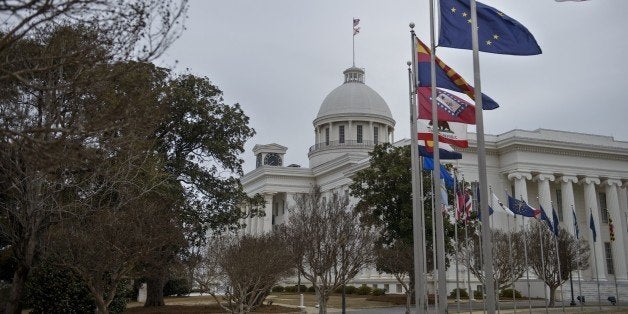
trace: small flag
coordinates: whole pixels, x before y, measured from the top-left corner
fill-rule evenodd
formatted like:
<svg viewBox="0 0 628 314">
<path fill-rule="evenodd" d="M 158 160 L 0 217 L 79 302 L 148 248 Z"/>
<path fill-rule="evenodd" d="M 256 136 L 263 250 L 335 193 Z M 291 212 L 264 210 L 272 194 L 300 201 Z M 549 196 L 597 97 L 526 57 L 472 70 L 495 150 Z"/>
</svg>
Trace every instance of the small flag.
<svg viewBox="0 0 628 314">
<path fill-rule="evenodd" d="M 540 207 L 540 218 L 543 222 L 544 220 L 548 226 L 549 230 L 553 233 L 554 233 L 554 227 L 551 220 L 549 218 L 546 214 L 545 211 L 541 205 Z"/>
<path fill-rule="evenodd" d="M 353 18 L 353 27 L 355 27 L 359 24 L 360 20 L 359 18 Z"/>
<path fill-rule="evenodd" d="M 475 125 L 475 106 L 470 102 L 469 102 L 461 97 L 469 97 L 463 94 L 455 95 L 458 93 L 437 88 L 436 90 L 437 94 L 436 101 L 438 109 L 438 121 L 457 122 Z M 419 114 L 419 119 L 425 119 L 432 120 L 431 87 L 418 87 L 418 94 L 419 106 L 418 110 Z"/>
<path fill-rule="evenodd" d="M 435 58 L 436 66 L 436 86 L 450 90 L 464 93 L 472 99 L 475 99 L 475 93 L 474 88 L 470 85 L 456 72 L 437 57 Z M 431 87 L 431 66 L 430 57 L 431 53 L 429 48 L 416 37 L 417 51 L 418 71 L 417 71 L 419 86 L 426 87 Z M 486 95 L 482 93 L 482 104 L 484 110 L 490 110 L 498 108 L 499 106 L 495 101 Z"/>
<path fill-rule="evenodd" d="M 453 188 L 454 183 L 454 179 L 445 167 L 445 166 L 441 164 L 440 167 L 440 173 L 441 177 L 445 182 L 447 187 Z M 423 169 L 426 170 L 433 171 L 434 169 L 434 162 L 433 158 L 428 157 L 424 157 L 423 160 Z"/>
<path fill-rule="evenodd" d="M 574 210 L 572 207 L 572 211 L 574 227 L 575 234 L 577 239 L 579 239 L 579 229 L 577 221 L 577 218 Z"/>
<path fill-rule="evenodd" d="M 493 210 L 493 205 L 497 210 L 498 208 L 497 212 L 503 213 L 509 216 L 514 216 L 514 213 L 502 203 L 494 193 L 490 193 L 492 194 L 492 206 L 488 205 L 492 208 L 490 209 Z"/>
<path fill-rule="evenodd" d="M 476 188 L 475 193 L 477 201 L 476 200 L 477 208 L 477 215 L 479 220 L 482 221 L 481 216 L 480 203 L 481 205 L 480 198 L 480 188 L 478 183 L 476 186 Z M 489 208 L 488 206 L 489 216 L 493 215 L 494 211 L 491 207 L 489 201 Z"/>
<path fill-rule="evenodd" d="M 353 34 L 354 36 L 360 32 L 360 27 L 354 27 L 353 30 Z"/>
<path fill-rule="evenodd" d="M 467 132 L 467 125 L 462 123 L 442 121 L 438 121 L 438 134 L 439 142 L 453 145 L 459 147 L 464 148 L 468 147 Z M 433 141 L 433 132 L 432 121 L 421 119 L 417 121 L 418 125 L 418 140 Z"/>
<path fill-rule="evenodd" d="M 445 144 L 444 144 L 439 147 L 439 158 L 442 160 L 453 160 L 462 159 L 462 155 L 461 153 L 450 150 L 444 148 Z M 423 145 L 419 145 L 418 148 L 420 157 L 421 156 L 426 157 L 433 158 L 433 149 L 428 149 L 427 147 Z"/>
<path fill-rule="evenodd" d="M 596 242 L 596 235 L 597 237 L 595 225 L 592 213 L 592 210 L 590 213 L 590 222 L 589 226 L 592 232 L 593 243 L 594 242 Z"/>
<path fill-rule="evenodd" d="M 540 210 L 530 207 L 525 201 L 516 199 L 509 195 L 508 196 L 508 208 L 516 215 L 520 215 L 525 217 L 536 218 L 540 217 Z"/>
<path fill-rule="evenodd" d="M 522 24 L 498 10 L 476 1 L 479 51 L 501 54 L 516 55 L 534 55 L 541 54 L 541 50 L 532 34 Z M 472 49 L 471 28 L 471 15 L 470 0 L 440 0 L 440 27 L 439 46 L 464 49 Z"/>
<path fill-rule="evenodd" d="M 464 217 L 465 220 L 469 220 L 472 209 L 472 197 L 469 192 L 470 191 L 464 191 L 466 192 L 459 191 L 458 194 L 458 205 L 460 213 L 458 214 L 460 220 Z"/>
<path fill-rule="evenodd" d="M 554 228 L 554 235 L 558 237 L 559 233 L 559 219 L 556 211 L 555 208 L 552 207 L 552 211 Z"/>
</svg>

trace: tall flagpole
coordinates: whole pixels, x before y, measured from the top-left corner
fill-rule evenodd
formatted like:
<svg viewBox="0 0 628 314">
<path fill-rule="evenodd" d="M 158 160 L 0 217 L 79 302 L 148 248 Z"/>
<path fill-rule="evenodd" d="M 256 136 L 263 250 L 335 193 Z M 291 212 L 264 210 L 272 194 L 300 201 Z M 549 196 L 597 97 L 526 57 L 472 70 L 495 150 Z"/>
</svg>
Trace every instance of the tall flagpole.
<svg viewBox="0 0 628 314">
<path fill-rule="evenodd" d="M 465 259 L 466 263 L 467 280 L 468 288 L 468 308 L 470 314 L 472 313 L 472 303 L 471 299 L 473 296 L 471 284 L 470 279 L 470 255 Z M 464 211 L 465 215 L 464 218 L 465 236 L 465 240 L 468 244 L 469 240 L 468 231 L 469 214 L 466 207 L 466 192 L 464 175 L 463 174 L 462 187 L 463 191 L 465 194 L 465 206 Z M 467 251 L 467 254 L 471 254 L 473 253 Z"/>
<path fill-rule="evenodd" d="M 480 209 L 484 217 L 488 217 L 488 197 L 486 165 L 486 158 L 484 134 L 480 72 L 477 15 L 476 0 L 470 0 L 471 12 L 471 20 L 474 75 L 476 126 L 477 140 L 478 170 L 480 186 L 480 196 L 481 200 Z M 490 232 L 488 224 L 482 224 L 482 234 L 484 246 L 482 248 L 482 254 L 484 257 L 483 266 L 486 277 L 493 278 L 493 270 L 492 243 L 490 239 Z M 486 286 L 487 298 L 487 312 L 490 314 L 495 314 L 495 289 L 493 285 Z"/>
<path fill-rule="evenodd" d="M 541 260 L 543 277 L 546 275 L 544 255 L 544 244 L 543 237 L 542 228 L 538 228 L 539 230 L 540 249 L 541 255 Z M 548 302 L 549 302 L 547 294 L 547 290 L 545 286 L 545 281 L 543 284 L 543 289 L 545 300 L 545 310 L 547 314 L 548 312 Z M 537 197 L 537 201 L 542 212 L 543 213 L 544 213 L 544 209 L 540 206 L 540 198 Z M 543 280 L 544 282 L 546 278 L 543 278 Z"/>
<path fill-rule="evenodd" d="M 529 273 L 529 265 L 528 260 L 527 245 L 529 236 L 528 234 L 528 230 L 526 230 L 526 225 L 524 220 L 524 216 L 522 216 L 522 228 L 524 236 L 524 252 L 525 262 L 526 272 L 527 292 L 529 309 L 530 313 L 532 311 L 531 296 L 530 282 Z M 523 202 L 523 198 L 520 194 L 520 198 Z"/>
<path fill-rule="evenodd" d="M 430 0 L 430 31 L 431 47 L 430 62 L 431 66 L 432 122 L 432 127 L 434 147 L 434 169 L 432 178 L 435 186 L 440 187 L 440 180 L 441 176 L 440 165 L 438 130 L 438 121 L 436 97 L 436 93 L 435 48 L 434 5 L 434 0 Z M 441 313 L 447 313 L 447 289 L 446 285 L 445 252 L 445 243 L 443 213 L 441 209 L 442 205 L 440 197 L 435 197 L 435 207 L 437 210 L 435 218 L 436 230 L 435 234 L 437 243 L 438 279 L 438 291 L 439 309 Z M 435 184 L 439 181 L 439 185 Z"/>
<path fill-rule="evenodd" d="M 512 240 L 512 232 L 510 228 L 510 216 L 508 216 L 507 219 L 508 238 L 509 254 L 509 261 L 513 264 Z M 515 272 L 513 272 L 512 285 L 511 284 L 512 290 L 513 303 L 514 309 L 514 313 L 516 313 L 517 309 L 517 307 L 515 295 L 515 283 L 516 279 Z"/>
<path fill-rule="evenodd" d="M 577 263 L 578 285 L 579 290 L 578 297 L 580 298 L 582 295 L 581 283 L 580 268 L 580 256 L 579 252 L 580 246 L 579 231 L 574 230 L 574 233 L 576 233 L 577 244 L 576 253 Z M 575 211 L 573 203 L 571 206 L 572 210 L 572 215 L 574 215 L 574 223 L 576 227 L 577 225 L 577 218 L 575 215 Z M 579 299 L 580 305 L 580 310 L 583 311 L 583 302 Z"/>
<path fill-rule="evenodd" d="M 595 269 L 597 288 L 598 300 L 598 304 L 600 311 L 601 309 L 601 298 L 600 291 L 599 276 L 597 260 L 597 256 L 595 248 L 595 244 L 596 240 L 593 236 L 593 229 L 591 229 L 592 237 L 594 240 L 593 248 L 594 250 L 594 261 L 596 266 Z M 590 217 L 592 217 L 592 210 L 590 207 Z M 595 224 L 593 221 L 592 223 L 595 229 Z"/>
<path fill-rule="evenodd" d="M 458 227 L 458 223 L 460 216 L 457 188 L 458 183 L 457 176 L 457 168 L 454 168 L 454 191 L 453 191 L 455 199 L 454 203 L 455 213 L 454 217 L 455 219 L 454 227 L 455 235 L 455 268 L 456 276 L 455 274 L 456 282 L 456 296 L 457 312 L 460 313 L 460 298 L 459 275 L 459 248 Z"/>
<path fill-rule="evenodd" d="M 556 230 L 554 230 L 554 238 L 555 242 L 556 256 L 558 272 L 558 277 L 560 285 L 561 297 L 561 303 L 562 311 L 565 312 L 564 296 L 563 289 L 562 285 L 563 285 L 561 270 L 561 266 L 559 252 L 558 240 L 559 230 L 559 221 L 553 222 L 554 226 L 555 226 Z M 558 217 L 554 215 L 555 210 L 552 203 L 550 202 L 552 210 L 552 221 L 554 218 L 558 219 Z"/>
<path fill-rule="evenodd" d="M 424 261 L 425 255 L 424 230 L 421 226 L 423 225 L 423 204 L 422 175 L 420 160 L 418 155 L 417 122 L 417 107 L 415 104 L 416 97 L 415 87 L 418 85 L 416 73 L 416 47 L 414 29 L 413 31 L 414 24 L 411 22 L 411 40 L 412 62 L 408 65 L 413 67 L 408 69 L 409 81 L 409 86 L 411 138 L 411 145 L 410 150 L 411 154 L 412 176 L 412 190 L 413 196 L 412 200 L 413 210 L 413 241 L 414 263 L 414 282 L 416 313 L 426 313 L 427 307 L 424 297 L 426 293 L 425 270 L 425 265 Z"/>
<path fill-rule="evenodd" d="M 437 246 L 438 246 L 436 238 L 436 222 L 434 217 L 438 214 L 434 204 L 435 200 L 439 198 L 435 196 L 435 188 L 434 173 L 432 170 L 431 175 L 431 194 L 432 226 L 432 254 L 433 262 L 432 275 L 433 285 L 435 290 L 435 294 L 438 295 L 438 291 L 437 289 L 438 285 L 437 278 L 438 274 L 437 269 Z M 439 297 L 434 300 L 436 312 L 439 312 L 440 301 Z"/>
</svg>

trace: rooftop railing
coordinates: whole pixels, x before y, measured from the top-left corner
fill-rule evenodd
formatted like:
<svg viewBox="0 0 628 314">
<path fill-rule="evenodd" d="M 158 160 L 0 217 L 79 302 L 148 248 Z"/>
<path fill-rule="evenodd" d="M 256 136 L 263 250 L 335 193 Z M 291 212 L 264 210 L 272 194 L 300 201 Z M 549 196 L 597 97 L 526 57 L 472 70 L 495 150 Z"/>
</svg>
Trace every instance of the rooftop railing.
<svg viewBox="0 0 628 314">
<path fill-rule="evenodd" d="M 314 145 L 309 148 L 309 154 L 319 150 L 330 148 L 343 147 L 373 147 L 377 144 L 380 144 L 369 140 L 364 140 L 360 141 L 354 140 L 346 140 L 342 142 L 338 141 L 321 142 Z"/>
</svg>

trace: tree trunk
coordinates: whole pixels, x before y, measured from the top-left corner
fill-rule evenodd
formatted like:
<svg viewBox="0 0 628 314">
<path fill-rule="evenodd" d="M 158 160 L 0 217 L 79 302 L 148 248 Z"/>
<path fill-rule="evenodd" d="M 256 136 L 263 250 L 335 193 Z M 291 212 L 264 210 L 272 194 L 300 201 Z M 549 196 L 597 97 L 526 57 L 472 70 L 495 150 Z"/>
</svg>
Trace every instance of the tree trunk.
<svg viewBox="0 0 628 314">
<path fill-rule="evenodd" d="M 14 274 L 10 292 L 10 297 L 8 302 L 6 305 L 4 313 L 7 314 L 21 314 L 21 309 L 20 302 L 22 297 L 26 279 L 28 275 L 30 268 L 23 265 L 19 265 L 16 270 Z"/>
<path fill-rule="evenodd" d="M 411 295 L 410 291 L 406 291 L 406 305 L 405 312 L 406 314 L 410 314 L 411 313 L 410 310 L 412 298 L 412 293 Z"/>
<path fill-rule="evenodd" d="M 100 294 L 99 296 L 95 297 L 96 305 L 98 314 L 108 314 L 108 307 L 104 299 Z"/>
<path fill-rule="evenodd" d="M 316 296 L 317 294 L 317 300 L 319 307 L 319 314 L 327 314 L 327 305 L 328 295 L 321 289 L 317 286 L 315 286 Z"/>
<path fill-rule="evenodd" d="M 554 287 L 550 286 L 549 289 L 550 289 L 550 293 L 549 298 L 550 296 L 549 305 L 547 306 L 551 307 L 554 307 L 555 303 L 555 293 L 557 289 L 557 287 Z"/>
<path fill-rule="evenodd" d="M 147 277 L 147 297 L 144 306 L 147 307 L 165 306 L 164 300 L 163 289 L 166 281 L 165 276 L 161 275 L 155 275 Z"/>
</svg>

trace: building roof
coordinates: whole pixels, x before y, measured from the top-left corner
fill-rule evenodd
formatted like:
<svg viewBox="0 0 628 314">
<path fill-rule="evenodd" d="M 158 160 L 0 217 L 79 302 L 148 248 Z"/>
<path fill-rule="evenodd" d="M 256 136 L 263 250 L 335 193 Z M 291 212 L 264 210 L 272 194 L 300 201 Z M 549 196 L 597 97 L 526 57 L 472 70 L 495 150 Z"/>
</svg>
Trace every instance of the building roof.
<svg viewBox="0 0 628 314">
<path fill-rule="evenodd" d="M 364 83 L 364 70 L 356 67 L 351 67 L 344 71 L 345 78 L 345 82 L 328 94 L 322 103 L 317 116 L 317 119 L 330 116 L 339 115 L 376 115 L 385 117 L 394 121 L 390 110 L 384 99 L 375 91 Z"/>
</svg>

